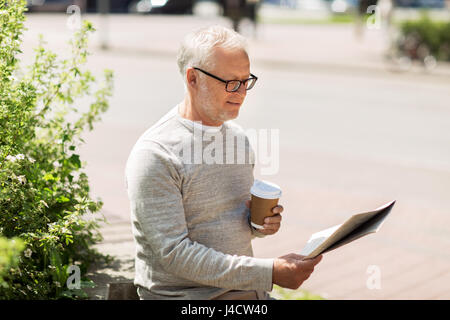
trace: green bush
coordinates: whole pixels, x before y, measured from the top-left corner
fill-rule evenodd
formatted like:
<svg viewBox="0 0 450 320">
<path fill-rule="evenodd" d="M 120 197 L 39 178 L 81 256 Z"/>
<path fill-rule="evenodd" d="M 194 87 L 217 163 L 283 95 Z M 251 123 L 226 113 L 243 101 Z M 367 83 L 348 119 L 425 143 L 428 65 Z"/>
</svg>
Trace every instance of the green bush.
<svg viewBox="0 0 450 320">
<path fill-rule="evenodd" d="M 403 35 L 415 35 L 421 43 L 425 44 L 429 48 L 430 52 L 437 60 L 450 61 L 450 22 L 436 21 L 431 20 L 427 14 L 424 12 L 419 20 L 413 20 L 405 21 L 400 24 L 400 30 Z"/>
<path fill-rule="evenodd" d="M 42 37 L 35 51 L 34 61 L 26 68 L 19 65 L 18 59 L 25 18 L 26 0 L 0 0 L 0 236 L 8 238 L 19 237 L 24 243 L 25 247 L 16 266 L 3 275 L 3 285 L 0 289 L 0 299 L 48 299 L 79 296 L 83 291 L 71 291 L 66 288 L 68 266 L 79 265 L 82 275 L 91 263 L 105 257 L 92 248 L 102 238 L 98 231 L 98 219 L 85 214 L 98 212 L 102 205 L 101 200 L 94 200 L 90 198 L 88 177 L 83 171 L 83 164 L 76 150 L 83 142 L 80 135 L 86 129 L 93 130 L 93 124 L 108 107 L 107 98 L 112 95 L 112 72 L 105 69 L 103 81 L 97 81 L 91 73 L 83 69 L 87 56 L 87 36 L 95 29 L 86 20 L 70 41 L 71 54 L 69 58 L 60 59 L 52 52 L 44 48 Z M 85 97 L 92 99 L 89 110 L 79 114 L 74 100 Z M 69 121 L 69 117 L 76 120 Z"/>
<path fill-rule="evenodd" d="M 7 283 L 4 281 L 3 276 L 6 275 L 9 270 L 17 265 L 19 261 L 19 257 L 24 248 L 24 242 L 20 239 L 7 239 L 3 237 L 0 237 L 0 287 L 7 288 Z"/>
</svg>

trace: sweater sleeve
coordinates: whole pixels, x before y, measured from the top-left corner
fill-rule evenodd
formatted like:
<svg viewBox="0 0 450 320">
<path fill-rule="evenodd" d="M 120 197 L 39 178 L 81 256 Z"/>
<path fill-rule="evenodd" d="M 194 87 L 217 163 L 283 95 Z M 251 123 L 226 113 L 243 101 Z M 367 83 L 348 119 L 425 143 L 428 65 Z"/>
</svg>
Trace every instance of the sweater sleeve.
<svg viewBox="0 0 450 320">
<path fill-rule="evenodd" d="M 183 205 L 181 189 L 183 174 L 181 165 L 177 165 L 178 158 L 156 142 L 148 141 L 142 146 L 133 151 L 127 164 L 126 175 L 131 208 L 142 231 L 145 247 L 150 248 L 152 256 L 166 271 L 175 275 L 204 285 L 229 289 L 246 290 L 257 290 L 272 291 L 272 277 L 273 259 L 267 259 L 225 254 L 190 240 Z"/>
</svg>

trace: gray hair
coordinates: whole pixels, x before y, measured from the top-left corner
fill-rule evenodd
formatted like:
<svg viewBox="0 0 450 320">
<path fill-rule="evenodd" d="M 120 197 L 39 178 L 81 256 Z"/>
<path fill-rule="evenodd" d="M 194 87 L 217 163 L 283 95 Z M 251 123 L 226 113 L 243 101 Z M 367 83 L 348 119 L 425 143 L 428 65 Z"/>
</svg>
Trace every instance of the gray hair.
<svg viewBox="0 0 450 320">
<path fill-rule="evenodd" d="M 228 28 L 217 25 L 199 29 L 186 35 L 177 54 L 177 63 L 184 82 L 186 81 L 185 77 L 187 68 L 191 67 L 208 68 L 212 68 L 213 62 L 210 58 L 215 47 L 220 47 L 226 49 L 241 49 L 247 52 L 247 40 L 242 36 L 236 32 Z"/>
</svg>

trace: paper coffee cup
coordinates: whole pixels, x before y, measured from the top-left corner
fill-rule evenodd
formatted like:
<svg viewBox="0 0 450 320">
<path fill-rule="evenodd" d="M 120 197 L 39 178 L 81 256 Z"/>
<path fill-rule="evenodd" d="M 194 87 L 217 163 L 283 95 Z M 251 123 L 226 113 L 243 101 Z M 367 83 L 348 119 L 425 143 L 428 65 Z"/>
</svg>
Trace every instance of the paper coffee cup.
<svg viewBox="0 0 450 320">
<path fill-rule="evenodd" d="M 278 203 L 278 201 L 281 196 L 281 188 L 277 185 L 273 183 L 267 181 L 259 180 L 255 180 L 253 185 L 250 190 L 251 196 L 250 214 L 251 216 L 251 224 L 254 228 L 258 229 L 262 229 L 264 222 L 264 218 L 269 216 L 273 216 L 272 210 Z"/>
</svg>

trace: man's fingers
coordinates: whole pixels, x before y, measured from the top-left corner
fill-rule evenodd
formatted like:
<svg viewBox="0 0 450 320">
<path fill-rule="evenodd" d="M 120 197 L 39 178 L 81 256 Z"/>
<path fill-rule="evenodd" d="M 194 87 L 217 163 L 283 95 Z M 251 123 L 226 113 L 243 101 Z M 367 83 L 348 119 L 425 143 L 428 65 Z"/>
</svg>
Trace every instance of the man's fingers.
<svg viewBox="0 0 450 320">
<path fill-rule="evenodd" d="M 282 205 L 279 205 L 275 206 L 273 209 L 272 207 L 272 212 L 278 214 L 282 213 L 284 210 L 283 206 Z"/>
<path fill-rule="evenodd" d="M 313 264 L 314 265 L 316 265 L 322 260 L 323 256 L 324 255 L 320 255 L 310 260 Z"/>
<path fill-rule="evenodd" d="M 262 226 L 265 228 L 261 230 L 263 230 L 278 231 L 280 227 L 280 225 L 278 224 L 265 224 Z"/>
<path fill-rule="evenodd" d="M 251 208 L 250 207 L 251 200 L 246 200 L 245 204 L 247 208 Z"/>
<path fill-rule="evenodd" d="M 281 222 L 282 218 L 283 217 L 279 214 L 277 214 L 275 215 L 270 217 L 266 217 L 264 220 L 264 223 L 269 224 L 279 224 Z"/>
<path fill-rule="evenodd" d="M 317 265 L 322 259 L 323 255 L 322 254 L 314 258 L 310 259 L 305 259 L 305 257 L 302 258 L 302 261 L 308 263 L 309 263 L 313 265 Z"/>
<path fill-rule="evenodd" d="M 259 232 L 265 235 L 271 235 L 275 233 L 275 230 L 265 229 L 260 229 Z"/>
</svg>

